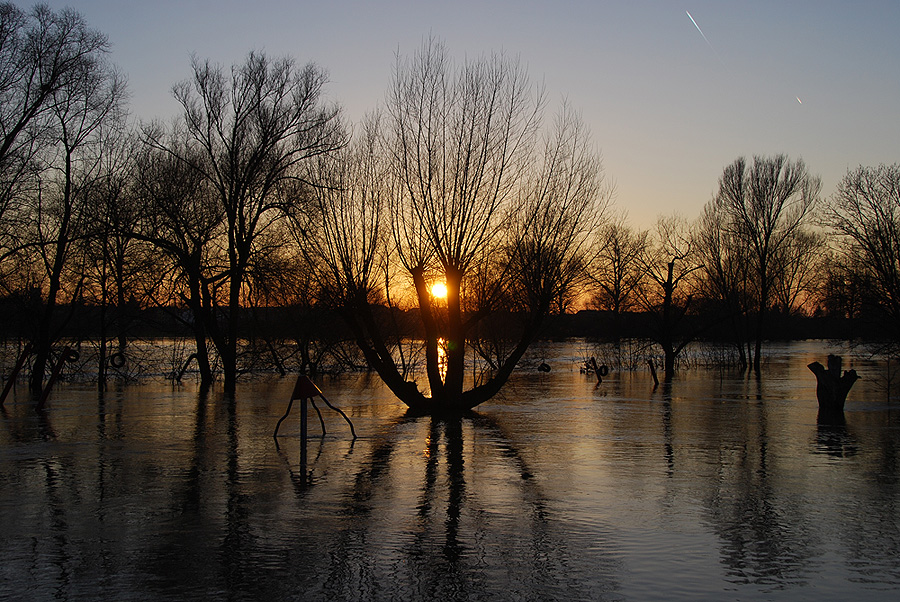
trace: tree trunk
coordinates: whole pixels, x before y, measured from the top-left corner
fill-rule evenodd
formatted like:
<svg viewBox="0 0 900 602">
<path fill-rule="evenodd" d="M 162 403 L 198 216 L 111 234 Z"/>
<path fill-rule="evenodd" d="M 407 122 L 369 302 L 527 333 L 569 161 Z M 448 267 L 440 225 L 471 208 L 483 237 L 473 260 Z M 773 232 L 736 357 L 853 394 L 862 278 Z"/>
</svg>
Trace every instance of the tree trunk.
<svg viewBox="0 0 900 602">
<path fill-rule="evenodd" d="M 207 346 L 207 341 L 201 327 L 197 326 L 195 328 L 196 357 L 201 381 L 200 386 L 207 387 L 213 383 L 213 376 L 209 358 L 209 352 Z"/>
<path fill-rule="evenodd" d="M 101 296 L 100 310 L 99 331 L 98 371 L 98 379 L 97 381 L 98 391 L 102 392 L 106 389 L 107 371 L 107 329 L 106 325 L 107 311 L 107 303 L 105 286 L 101 286 L 102 291 Z"/>
<path fill-rule="evenodd" d="M 192 330 L 194 334 L 196 349 L 196 356 L 202 387 L 209 387 L 213 381 L 213 375 L 209 357 L 209 351 L 207 345 L 207 322 L 216 319 L 204 305 L 202 278 L 199 270 L 186 270 L 188 275 L 190 295 L 187 301 L 193 316 Z"/>
<path fill-rule="evenodd" d="M 53 271 L 50 275 L 50 283 L 47 300 L 39 326 L 38 335 L 34 345 L 36 350 L 32 371 L 30 387 L 34 396 L 40 396 L 43 390 L 43 381 L 50 353 L 51 343 L 51 326 L 56 307 L 57 298 L 61 285 L 62 261 L 57 259 L 53 267 Z M 65 251 L 57 248 L 57 258 Z M 58 247 L 64 247 L 64 242 L 59 242 Z"/>
<path fill-rule="evenodd" d="M 223 370 L 223 383 L 225 395 L 234 395 L 236 390 L 237 368 L 237 344 L 240 314 L 240 294 L 242 283 L 243 269 L 239 267 L 232 272 L 229 290 L 229 297 L 224 348 L 220 350 Z"/>
<path fill-rule="evenodd" d="M 760 374 L 761 370 L 761 347 L 762 343 L 761 326 L 760 330 L 757 334 L 757 337 L 755 343 L 754 352 L 753 367 L 755 374 Z"/>
<path fill-rule="evenodd" d="M 420 316 L 424 328 L 426 359 L 426 372 L 433 400 L 443 402 L 445 398 L 444 383 L 440 370 L 439 362 L 438 341 L 440 334 L 435 316 L 430 292 L 424 278 L 424 268 L 418 267 L 411 271 L 417 294 Z"/>
<path fill-rule="evenodd" d="M 671 343 L 663 346 L 664 356 L 664 375 L 666 380 L 670 380 L 674 377 L 675 367 L 676 353 Z"/>
<path fill-rule="evenodd" d="M 54 246 L 54 254 L 53 263 L 49 275 L 49 287 L 47 301 L 40 325 L 38 337 L 35 342 L 36 356 L 32 366 L 31 385 L 32 394 L 37 398 L 41 395 L 43 388 L 43 379 L 46 369 L 46 364 L 49 357 L 51 344 L 51 330 L 53 315 L 56 309 L 57 297 L 61 289 L 61 279 L 68 249 L 70 224 L 72 217 L 72 150 L 66 146 L 65 163 L 64 171 L 65 177 L 62 201 L 63 210 Z"/>
<path fill-rule="evenodd" d="M 116 302 L 114 322 L 116 326 L 116 334 L 118 341 L 118 345 L 117 352 L 124 355 L 127 349 L 127 338 L 126 329 L 131 317 L 127 314 L 131 311 L 126 302 L 125 295 L 126 288 L 125 279 L 125 256 L 124 252 L 117 252 L 115 260 L 115 272 L 114 276 L 116 284 Z"/>
<path fill-rule="evenodd" d="M 761 372 L 761 353 L 762 341 L 764 334 L 764 324 L 765 316 L 767 311 L 769 291 L 767 270 L 763 267 L 760 271 L 760 277 L 761 281 L 760 290 L 760 296 L 756 326 L 753 366 L 754 371 L 758 376 Z"/>
<path fill-rule="evenodd" d="M 462 273 L 454 268 L 448 268 L 445 275 L 447 291 L 447 298 L 448 328 L 446 342 L 447 368 L 445 378 L 445 394 L 451 403 L 458 402 L 462 397 L 465 366 L 465 348 L 466 342 L 462 324 L 462 312 L 460 296 Z"/>
<path fill-rule="evenodd" d="M 828 368 L 823 367 L 820 362 L 813 362 L 807 366 L 815 375 L 817 379 L 817 386 L 816 391 L 819 407 L 821 413 L 842 415 L 846 398 L 853 385 L 859 377 L 854 369 L 846 371 L 841 375 L 842 357 L 833 355 L 827 357 Z"/>
</svg>

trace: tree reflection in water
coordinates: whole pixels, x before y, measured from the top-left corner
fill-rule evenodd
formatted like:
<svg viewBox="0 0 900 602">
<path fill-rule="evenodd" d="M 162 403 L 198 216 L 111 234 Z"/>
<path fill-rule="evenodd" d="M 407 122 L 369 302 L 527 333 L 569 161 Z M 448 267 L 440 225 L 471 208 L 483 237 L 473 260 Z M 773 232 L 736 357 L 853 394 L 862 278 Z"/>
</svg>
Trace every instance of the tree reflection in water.
<svg viewBox="0 0 900 602">
<path fill-rule="evenodd" d="M 329 428 L 329 438 L 311 437 L 307 470 L 299 468 L 295 421 L 277 451 L 270 436 L 290 383 L 257 383 L 236 400 L 179 387 L 128 387 L 101 392 L 64 385 L 43 414 L 35 414 L 32 401 L 9 401 L 0 412 L 0 600 L 19 599 L 24 591 L 33 599 L 272 599 L 332 600 L 429 599 L 761 599 L 802 597 L 893 599 L 900 585 L 900 443 L 897 410 L 861 384 L 843 422 L 817 420 L 815 394 L 802 358 L 795 362 L 801 382 L 769 365 L 770 378 L 758 381 L 724 373 L 701 379 L 686 375 L 652 392 L 646 376 L 615 375 L 594 390 L 595 382 L 581 374 L 524 375 L 513 399 L 456 419 L 399 415 L 403 406 L 363 379 L 340 390 L 363 437 L 353 445 L 344 430 Z"/>
<path fill-rule="evenodd" d="M 523 457 L 496 422 L 483 414 L 471 413 L 463 417 L 417 417 L 409 413 L 381 436 L 356 474 L 341 511 L 345 520 L 329 553 L 330 561 L 322 593 L 329 599 L 430 599 L 453 600 L 496 599 L 514 592 L 517 599 L 602 599 L 603 592 L 614 590 L 613 562 L 595 550 L 578 549 L 551 520 L 540 487 Z M 386 498 L 390 499 L 387 512 L 404 513 L 404 501 L 397 490 L 403 486 L 392 478 L 392 472 L 406 470 L 406 459 L 398 454 L 397 431 L 421 424 L 427 422 L 427 434 L 421 456 L 421 480 L 406 535 L 382 531 Z M 476 453 L 467 437 L 487 441 L 496 457 L 491 463 L 501 464 L 511 473 L 516 499 L 503 495 L 503 505 L 493 506 L 483 484 L 469 485 L 480 477 L 477 468 L 466 462 Z"/>
<path fill-rule="evenodd" d="M 297 468 L 298 451 L 284 442 L 273 463 L 259 468 L 258 451 L 248 444 L 245 418 L 226 398 L 210 401 L 201 395 L 197 400 L 188 462 L 166 469 L 176 472 L 163 481 L 151 481 L 166 501 L 156 509 L 143 527 L 142 553 L 128 562 L 141 573 L 139 589 L 160 598 L 223 596 L 240 599 L 365 600 L 398 599 L 484 600 L 514 598 L 525 600 L 599 600 L 616 589 L 617 569 L 604 540 L 570 536 L 576 529 L 550 510 L 538 480 L 520 451 L 497 422 L 479 413 L 455 418 L 403 416 L 383 424 L 375 436 L 360 440 L 340 455 L 333 440 L 311 438 L 309 443 L 317 448 L 306 471 Z"/>
<path fill-rule="evenodd" d="M 847 424 L 846 419 L 843 411 L 837 412 L 824 412 L 820 409 L 817 419 L 816 451 L 838 458 L 854 456 L 858 451 L 856 439 L 850 434 Z"/>
</svg>

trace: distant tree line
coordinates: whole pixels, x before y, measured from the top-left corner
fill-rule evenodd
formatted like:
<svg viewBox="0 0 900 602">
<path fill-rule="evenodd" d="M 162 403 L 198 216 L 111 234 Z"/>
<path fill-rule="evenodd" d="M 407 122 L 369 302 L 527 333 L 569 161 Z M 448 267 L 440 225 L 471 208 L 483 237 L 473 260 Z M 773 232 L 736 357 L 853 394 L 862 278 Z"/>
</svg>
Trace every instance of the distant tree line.
<svg viewBox="0 0 900 602">
<path fill-rule="evenodd" d="M 654 228 L 648 231 L 632 229 L 620 217 L 601 227 L 597 270 L 592 273 L 595 283 L 591 306 L 618 315 L 638 310 L 652 316 L 648 333 L 663 351 L 666 373 L 673 372 L 678 354 L 688 344 L 714 332 L 733 346 L 740 365 L 759 372 L 764 338 L 772 336 L 769 322 L 792 317 L 829 317 L 852 325 L 846 336 L 861 335 L 880 352 L 895 353 L 900 334 L 896 300 L 900 285 L 900 164 L 852 169 L 829 198 L 820 197 L 821 183 L 802 162 L 780 155 L 738 159 L 724 169 L 716 193 L 693 223 L 678 216 L 661 217 Z M 613 338 L 626 334 L 613 330 Z"/>
<path fill-rule="evenodd" d="M 286 341 L 298 351 L 303 369 L 314 369 L 326 353 L 347 353 L 337 342 L 353 341 L 360 357 L 410 407 L 427 411 L 469 409 L 497 393 L 550 317 L 587 305 L 612 315 L 609 339 L 627 337 L 624 316 L 637 311 L 649 317 L 649 335 L 662 351 L 670 374 L 682 349 L 712 328 L 725 332 L 744 366 L 759 370 L 767 322 L 775 315 L 829 315 L 877 321 L 886 350 L 900 338 L 900 165 L 861 167 L 848 173 L 830 198 L 821 198 L 821 184 L 802 161 L 782 156 L 739 158 L 723 169 L 717 192 L 697 219 L 663 216 L 651 230 L 635 229 L 613 208 L 614 190 L 604 179 L 601 160 L 578 113 L 565 104 L 548 120 L 546 95 L 518 61 L 499 54 L 454 62 L 442 44 L 430 38 L 413 56 L 399 58 L 384 106 L 352 126 L 325 96 L 327 76 L 323 68 L 254 52 L 229 69 L 194 57 L 188 79 L 172 87 L 182 113 L 170 122 L 135 123 L 129 116 L 124 78 L 110 61 L 108 41 L 76 12 L 38 6 L 27 12 L 7 2 L 0 5 L 0 294 L 7 313 L 6 335 L 31 344 L 30 383 L 39 392 L 58 341 L 72 337 L 74 320 L 90 320 L 99 384 L 106 380 L 111 357 L 126 357 L 138 315 L 163 314 L 191 339 L 202 383 L 221 377 L 230 392 L 251 347 L 284 372 L 277 345 Z M 425 379 L 420 391 L 412 374 L 421 369 Z"/>
</svg>

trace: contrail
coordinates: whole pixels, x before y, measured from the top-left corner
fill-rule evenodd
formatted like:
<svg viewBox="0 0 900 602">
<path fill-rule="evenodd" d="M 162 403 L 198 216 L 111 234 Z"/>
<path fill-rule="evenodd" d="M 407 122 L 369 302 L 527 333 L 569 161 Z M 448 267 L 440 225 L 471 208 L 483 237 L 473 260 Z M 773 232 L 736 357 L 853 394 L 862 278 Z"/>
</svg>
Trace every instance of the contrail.
<svg viewBox="0 0 900 602">
<path fill-rule="evenodd" d="M 697 23 L 687 10 L 685 12 L 698 31 L 711 49 L 715 52 L 711 44 Z"/>
<path fill-rule="evenodd" d="M 686 10 L 685 12 L 711 50 L 715 55 L 719 61 L 723 66 L 726 65 L 724 61 L 712 45 L 700 27 L 690 13 Z"/>
</svg>

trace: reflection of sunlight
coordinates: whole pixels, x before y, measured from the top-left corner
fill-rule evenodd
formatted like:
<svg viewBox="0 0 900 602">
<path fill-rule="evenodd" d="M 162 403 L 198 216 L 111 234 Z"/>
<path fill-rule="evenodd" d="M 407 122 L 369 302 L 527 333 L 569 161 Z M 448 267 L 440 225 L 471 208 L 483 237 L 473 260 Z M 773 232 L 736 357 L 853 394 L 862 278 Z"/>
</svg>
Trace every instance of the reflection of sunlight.
<svg viewBox="0 0 900 602">
<path fill-rule="evenodd" d="M 447 288 L 445 284 L 441 282 L 437 282 L 432 286 L 431 291 L 431 295 L 436 298 L 445 298 L 447 295 Z"/>
<path fill-rule="evenodd" d="M 437 350 L 438 354 L 438 364 L 441 380 L 445 382 L 447 368 L 446 340 L 440 337 L 437 342 L 438 344 Z"/>
</svg>

